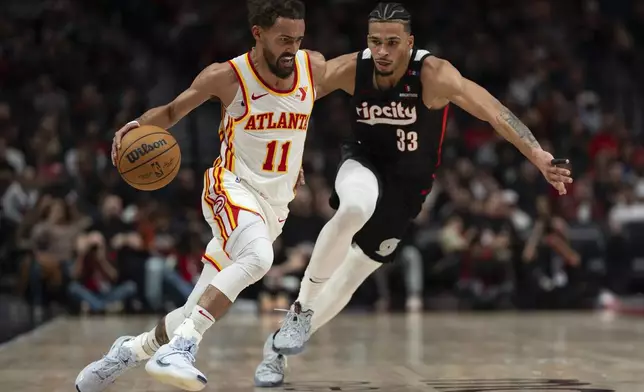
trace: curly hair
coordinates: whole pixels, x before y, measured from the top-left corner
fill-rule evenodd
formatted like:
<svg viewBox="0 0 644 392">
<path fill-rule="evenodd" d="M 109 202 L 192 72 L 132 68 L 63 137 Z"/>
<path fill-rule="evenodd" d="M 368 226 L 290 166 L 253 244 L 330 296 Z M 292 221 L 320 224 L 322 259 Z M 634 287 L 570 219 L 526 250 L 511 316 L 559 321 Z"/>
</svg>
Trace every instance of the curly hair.
<svg viewBox="0 0 644 392">
<path fill-rule="evenodd" d="M 277 18 L 281 17 L 291 19 L 304 19 L 305 15 L 305 7 L 303 2 L 299 0 L 248 0 L 248 5 L 249 23 L 251 27 L 255 25 L 265 28 L 269 28 L 273 26 Z"/>
</svg>

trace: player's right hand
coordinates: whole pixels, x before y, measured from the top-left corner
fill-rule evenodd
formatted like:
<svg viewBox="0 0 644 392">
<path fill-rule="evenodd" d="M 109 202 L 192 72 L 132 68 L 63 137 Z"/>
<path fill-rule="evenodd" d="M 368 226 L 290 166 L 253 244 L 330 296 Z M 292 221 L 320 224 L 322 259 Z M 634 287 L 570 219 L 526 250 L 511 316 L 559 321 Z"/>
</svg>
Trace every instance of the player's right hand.
<svg viewBox="0 0 644 392">
<path fill-rule="evenodd" d="M 116 166 L 116 162 L 118 157 L 118 151 L 121 146 L 121 142 L 122 138 L 125 134 L 133 129 L 140 127 L 140 124 L 136 121 L 131 121 L 125 125 L 120 129 L 116 133 L 113 139 L 111 154 L 111 158 L 113 166 Z"/>
</svg>

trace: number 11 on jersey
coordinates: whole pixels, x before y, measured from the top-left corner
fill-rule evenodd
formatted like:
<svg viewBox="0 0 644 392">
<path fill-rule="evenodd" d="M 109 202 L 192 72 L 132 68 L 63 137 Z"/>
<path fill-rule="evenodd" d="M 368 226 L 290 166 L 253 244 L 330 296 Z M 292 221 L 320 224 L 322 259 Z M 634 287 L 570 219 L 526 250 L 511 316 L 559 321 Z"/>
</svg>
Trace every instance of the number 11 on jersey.
<svg viewBox="0 0 644 392">
<path fill-rule="evenodd" d="M 287 141 L 281 144 L 280 148 L 281 152 L 279 163 L 275 168 L 275 161 L 278 144 L 278 140 L 271 140 L 267 145 L 267 152 L 262 168 L 265 171 L 283 173 L 287 172 L 288 168 L 288 156 L 290 149 L 291 141 Z"/>
</svg>

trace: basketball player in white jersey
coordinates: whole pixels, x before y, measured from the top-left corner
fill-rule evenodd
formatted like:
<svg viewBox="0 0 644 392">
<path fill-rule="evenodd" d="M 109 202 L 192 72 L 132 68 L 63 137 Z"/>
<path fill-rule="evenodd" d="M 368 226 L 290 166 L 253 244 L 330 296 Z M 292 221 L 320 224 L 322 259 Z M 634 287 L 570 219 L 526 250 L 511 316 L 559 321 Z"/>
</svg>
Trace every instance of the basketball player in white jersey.
<svg viewBox="0 0 644 392">
<path fill-rule="evenodd" d="M 566 194 L 565 185 L 572 182 L 569 170 L 555 166 L 568 160 L 555 160 L 551 154 L 543 150 L 528 128 L 513 114 L 487 91 L 476 83 L 463 77 L 450 63 L 414 46 L 410 14 L 400 3 L 379 3 L 369 15 L 368 49 L 327 61 L 326 75 L 318 86 L 318 98 L 340 88 L 352 96 L 352 140 L 342 145 L 342 159 L 335 181 L 335 194 L 331 201 L 337 212 L 321 231 L 302 281 L 298 298 L 286 316 L 279 330 L 269 336 L 264 346 L 264 359 L 255 371 L 255 385 L 261 387 L 279 386 L 284 380 L 285 356 L 300 353 L 312 334 L 342 310 L 361 283 L 383 263 L 394 261 L 398 245 L 411 222 L 420 211 L 423 203 L 432 186 L 433 176 L 440 163 L 442 142 L 446 127 L 448 104 L 452 103 L 489 124 L 539 168 L 546 179 L 561 195 Z"/>
<path fill-rule="evenodd" d="M 298 182 L 308 123 L 315 99 L 315 82 L 324 75 L 325 60 L 321 54 L 299 50 L 305 29 L 303 3 L 298 0 L 250 0 L 249 17 L 256 46 L 252 50 L 225 63 L 211 65 L 201 72 L 190 87 L 169 104 L 150 110 L 118 131 L 114 139 L 112 158 L 114 162 L 124 133 L 141 125 L 153 125 L 168 129 L 194 109 L 214 96 L 220 99 L 224 110 L 220 128 L 221 152 L 213 166 L 205 172 L 202 208 L 205 219 L 211 225 L 214 237 L 207 247 L 203 257 L 204 269 L 185 305 L 165 316 L 154 329 L 136 336 L 125 336 L 117 339 L 105 357 L 88 365 L 77 377 L 76 388 L 79 392 L 95 392 L 103 390 L 125 371 L 146 361 L 146 371 L 160 381 L 185 390 L 197 391 L 205 387 L 208 379 L 194 365 L 198 345 L 207 329 L 223 316 L 243 289 L 262 278 L 273 263 L 273 242 L 280 234 L 288 213 L 287 205 L 294 197 L 294 190 Z"/>
</svg>

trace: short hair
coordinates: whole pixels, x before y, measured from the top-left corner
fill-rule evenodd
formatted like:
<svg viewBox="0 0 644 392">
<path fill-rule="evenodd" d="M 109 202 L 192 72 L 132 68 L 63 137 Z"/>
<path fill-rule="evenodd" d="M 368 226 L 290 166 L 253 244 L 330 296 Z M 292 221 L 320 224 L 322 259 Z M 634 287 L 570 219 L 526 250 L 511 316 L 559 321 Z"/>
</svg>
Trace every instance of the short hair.
<svg viewBox="0 0 644 392">
<path fill-rule="evenodd" d="M 406 32 L 411 32 L 411 15 L 402 4 L 389 2 L 385 3 L 381 2 L 373 9 L 369 15 L 369 22 L 384 22 L 399 23 L 403 24 Z"/>
<path fill-rule="evenodd" d="M 277 18 L 281 17 L 291 19 L 305 19 L 305 7 L 303 2 L 299 0 L 248 0 L 248 9 L 249 23 L 251 27 L 255 25 L 265 28 L 269 28 L 273 26 Z"/>
</svg>

